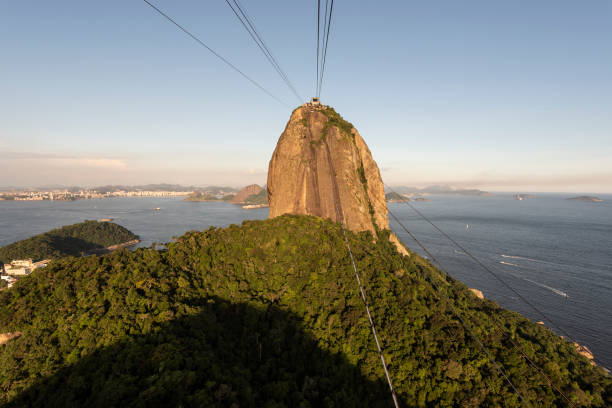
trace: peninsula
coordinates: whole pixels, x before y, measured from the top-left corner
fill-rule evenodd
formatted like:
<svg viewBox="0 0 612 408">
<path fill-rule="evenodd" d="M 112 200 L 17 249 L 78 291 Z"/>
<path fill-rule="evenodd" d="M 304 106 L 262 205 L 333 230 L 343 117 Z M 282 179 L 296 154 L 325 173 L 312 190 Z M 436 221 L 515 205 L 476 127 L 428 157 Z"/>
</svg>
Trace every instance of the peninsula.
<svg viewBox="0 0 612 408">
<path fill-rule="evenodd" d="M 124 246 L 134 245 L 139 242 L 139 237 L 124 227 L 112 222 L 87 220 L 83 222 L 58 228 L 8 245 L 0 248 L 0 263 L 7 263 L 21 259 L 30 259 L 35 262 L 41 260 L 69 256 L 79 256 L 91 253 L 98 253 L 103 252 L 107 249 L 112 250 Z"/>
</svg>

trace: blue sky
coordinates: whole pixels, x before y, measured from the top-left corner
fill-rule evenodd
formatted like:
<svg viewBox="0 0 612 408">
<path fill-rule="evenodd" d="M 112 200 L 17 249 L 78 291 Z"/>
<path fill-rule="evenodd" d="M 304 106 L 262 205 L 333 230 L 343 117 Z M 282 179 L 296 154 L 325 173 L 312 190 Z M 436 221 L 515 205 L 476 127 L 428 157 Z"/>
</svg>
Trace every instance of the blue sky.
<svg viewBox="0 0 612 408">
<path fill-rule="evenodd" d="M 387 183 L 422 186 L 441 183 L 501 191 L 555 191 L 612 192 L 612 1 L 394 1 L 384 2 L 335 0 L 322 101 L 333 106 L 361 131 Z M 0 1 L 0 124 L 0 149 L 3 159 L 0 186 L 59 184 L 72 185 L 129 184 L 166 182 L 199 185 L 265 183 L 268 160 L 297 100 L 277 76 L 223 0 L 152 1 L 229 60 L 291 106 L 287 108 L 257 89 L 149 8 L 143 1 L 22 1 Z M 316 1 L 241 0 L 279 62 L 305 100 L 314 94 L 316 59 Z"/>
</svg>

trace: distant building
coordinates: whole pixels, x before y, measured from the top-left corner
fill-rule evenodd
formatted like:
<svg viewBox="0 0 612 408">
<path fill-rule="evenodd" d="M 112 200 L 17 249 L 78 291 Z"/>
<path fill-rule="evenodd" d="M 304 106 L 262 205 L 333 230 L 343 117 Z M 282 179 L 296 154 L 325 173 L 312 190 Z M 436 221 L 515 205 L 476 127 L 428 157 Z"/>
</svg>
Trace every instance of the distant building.
<svg viewBox="0 0 612 408">
<path fill-rule="evenodd" d="M 32 259 L 25 259 L 21 260 L 14 260 L 10 263 L 13 268 L 23 267 L 27 267 L 31 268 L 33 266 L 33 262 Z"/>
<path fill-rule="evenodd" d="M 4 264 L 1 270 L 2 270 L 3 274 L 13 277 L 14 276 L 25 276 L 30 274 L 34 270 L 38 268 L 47 266 L 50 260 L 43 260 L 35 263 L 30 259 L 26 259 L 22 260 L 14 260 L 9 264 Z"/>
<path fill-rule="evenodd" d="M 38 262 L 33 263 L 32 268 L 32 270 L 39 268 L 46 267 L 51 260 L 52 259 L 48 259 L 46 260 L 42 260 Z"/>
<path fill-rule="evenodd" d="M 305 103 L 301 106 L 306 107 L 314 108 L 317 109 L 326 108 L 328 107 L 322 104 L 321 103 L 320 98 L 316 97 L 312 97 L 310 101 L 310 102 Z"/>
<path fill-rule="evenodd" d="M 22 267 L 14 268 L 16 267 L 12 267 L 10 268 L 5 268 L 5 274 L 11 276 L 23 276 L 28 275 L 32 272 L 32 268 Z"/>
</svg>

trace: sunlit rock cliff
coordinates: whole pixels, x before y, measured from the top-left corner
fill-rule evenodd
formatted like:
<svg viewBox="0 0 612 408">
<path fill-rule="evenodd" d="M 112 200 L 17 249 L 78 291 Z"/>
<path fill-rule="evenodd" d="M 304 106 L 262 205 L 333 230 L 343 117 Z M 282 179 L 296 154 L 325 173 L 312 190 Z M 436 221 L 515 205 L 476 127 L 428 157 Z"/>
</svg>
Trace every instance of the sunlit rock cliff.
<svg viewBox="0 0 612 408">
<path fill-rule="evenodd" d="M 354 231 L 376 231 L 376 226 L 380 229 L 389 229 L 389 224 L 383 184 L 378 167 L 372 156 L 368 147 L 356 129 L 331 108 L 306 104 L 294 110 L 284 132 L 280 137 L 269 165 L 268 178 L 268 195 L 270 207 L 270 218 L 288 213 L 313 215 L 338 221 L 343 217 L 347 228 Z"/>
</svg>

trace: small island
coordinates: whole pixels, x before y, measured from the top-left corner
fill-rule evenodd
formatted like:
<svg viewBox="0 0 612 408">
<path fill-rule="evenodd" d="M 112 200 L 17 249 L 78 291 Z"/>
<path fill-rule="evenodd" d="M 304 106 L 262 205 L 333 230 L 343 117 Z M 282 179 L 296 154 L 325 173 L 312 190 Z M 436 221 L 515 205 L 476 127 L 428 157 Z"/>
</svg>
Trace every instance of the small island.
<svg viewBox="0 0 612 408">
<path fill-rule="evenodd" d="M 0 263 L 8 264 L 15 260 L 29 259 L 34 262 L 68 256 L 79 256 L 94 253 L 101 253 L 111 251 L 118 248 L 134 245 L 139 242 L 139 237 L 124 227 L 109 221 L 95 221 L 87 220 L 83 222 L 58 228 L 8 245 L 0 248 Z"/>
<path fill-rule="evenodd" d="M 243 209 L 255 209 L 268 207 L 267 189 L 255 184 L 245 187 L 235 194 L 215 194 L 214 192 L 206 191 L 195 191 L 184 198 L 183 201 L 190 202 L 227 202 L 232 204 L 241 205 Z"/>
<path fill-rule="evenodd" d="M 29 275 L 37 269 L 46 267 L 49 263 L 54 262 L 58 258 L 72 256 L 76 257 L 94 254 L 102 254 L 114 251 L 118 249 L 135 245 L 140 242 L 139 237 L 127 229 L 104 218 L 103 221 L 88 221 L 59 228 L 16 242 L 0 248 L 0 291 L 11 287 L 22 278 Z"/>
<path fill-rule="evenodd" d="M 392 203 L 402 202 L 406 201 L 410 201 L 410 198 L 406 197 L 395 192 L 392 192 L 385 194 L 386 201 Z"/>
<path fill-rule="evenodd" d="M 579 201 L 586 202 L 603 202 L 603 200 L 597 197 L 591 196 L 576 196 L 578 197 L 567 198 L 567 200 Z"/>
</svg>

